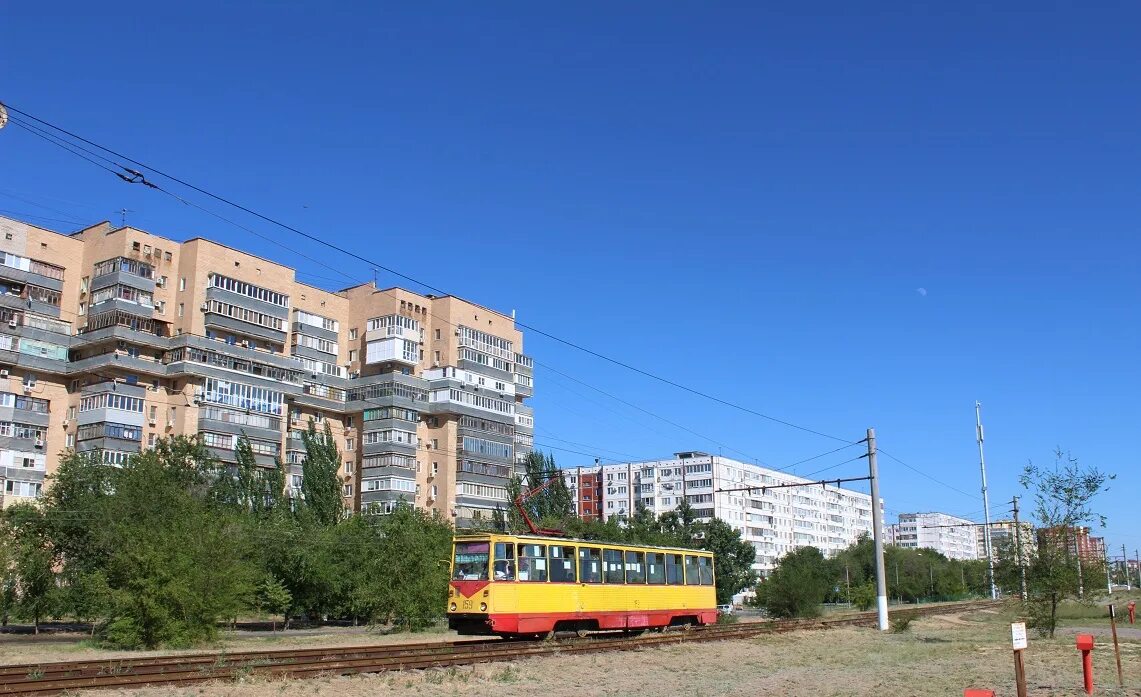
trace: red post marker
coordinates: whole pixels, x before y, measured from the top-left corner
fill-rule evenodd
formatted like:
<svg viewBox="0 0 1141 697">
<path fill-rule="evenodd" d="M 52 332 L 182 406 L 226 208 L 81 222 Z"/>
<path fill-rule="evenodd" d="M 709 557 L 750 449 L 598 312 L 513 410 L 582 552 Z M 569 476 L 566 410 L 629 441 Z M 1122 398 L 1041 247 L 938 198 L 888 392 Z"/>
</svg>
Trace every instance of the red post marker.
<svg viewBox="0 0 1141 697">
<path fill-rule="evenodd" d="M 1136 601 L 1130 601 L 1127 606 L 1128 610 L 1129 622 L 1131 625 L 1135 623 L 1135 615 Z"/>
<path fill-rule="evenodd" d="M 964 689 L 964 697 L 995 697 L 995 693 L 993 690 L 985 689 Z"/>
<path fill-rule="evenodd" d="M 1078 634 L 1076 640 L 1076 648 L 1082 652 L 1082 662 L 1084 683 L 1084 687 L 1087 694 L 1092 694 L 1094 689 L 1093 679 L 1092 652 L 1094 645 L 1094 639 L 1092 635 L 1084 634 Z"/>
</svg>

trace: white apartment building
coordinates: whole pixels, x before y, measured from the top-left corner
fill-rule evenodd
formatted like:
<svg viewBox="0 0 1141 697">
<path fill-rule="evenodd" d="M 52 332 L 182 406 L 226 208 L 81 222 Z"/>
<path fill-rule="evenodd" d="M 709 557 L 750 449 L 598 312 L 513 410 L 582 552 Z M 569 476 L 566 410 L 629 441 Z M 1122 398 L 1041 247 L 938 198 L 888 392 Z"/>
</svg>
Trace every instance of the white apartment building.
<svg viewBox="0 0 1141 697">
<path fill-rule="evenodd" d="M 932 549 L 951 559 L 970 560 L 979 558 L 976 547 L 976 524 L 972 521 L 939 512 L 901 513 L 897 524 L 890 527 L 888 538 L 890 543 L 903 548 L 913 548 Z"/>
<path fill-rule="evenodd" d="M 781 488 L 766 488 L 781 484 L 806 483 L 812 480 L 727 458 L 700 452 L 681 452 L 672 459 L 564 469 L 564 475 L 580 516 L 605 518 L 629 516 L 639 504 L 659 515 L 673 510 L 686 499 L 702 520 L 717 516 L 737 529 L 756 549 L 755 569 L 766 576 L 782 555 L 802 546 L 815 546 L 829 557 L 872 531 L 871 496 L 831 485 Z M 752 487 L 752 491 L 725 491 Z M 602 516 L 591 515 L 598 510 Z"/>
</svg>

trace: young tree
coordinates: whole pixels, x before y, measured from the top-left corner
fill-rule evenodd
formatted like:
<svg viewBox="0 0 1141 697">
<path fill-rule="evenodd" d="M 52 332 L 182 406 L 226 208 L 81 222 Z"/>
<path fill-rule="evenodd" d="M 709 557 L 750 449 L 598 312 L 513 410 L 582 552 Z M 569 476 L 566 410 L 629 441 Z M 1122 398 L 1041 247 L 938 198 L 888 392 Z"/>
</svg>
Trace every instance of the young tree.
<svg viewBox="0 0 1141 697">
<path fill-rule="evenodd" d="M 832 567 L 816 547 L 801 547 L 781 557 L 775 570 L 757 589 L 758 602 L 773 617 L 814 617 L 818 615 L 826 594 L 833 583 L 834 573 Z"/>
<path fill-rule="evenodd" d="M 1107 490 L 1106 483 L 1114 478 L 1093 467 L 1081 465 L 1076 458 L 1057 449 L 1053 466 L 1027 465 L 1020 479 L 1021 484 L 1032 492 L 1035 504 L 1034 516 L 1039 528 L 1037 547 L 1027 570 L 1028 606 L 1031 626 L 1040 633 L 1053 637 L 1058 624 L 1057 611 L 1062 601 L 1077 594 L 1079 584 L 1074 534 L 1077 528 L 1098 521 L 1103 527 L 1106 520 L 1092 509 L 1092 502 L 1097 494 Z M 1011 567 L 1011 561 L 1007 558 L 1004 566 Z M 1006 548 L 1005 554 L 1010 555 L 1010 548 Z"/>
<path fill-rule="evenodd" d="M 320 525 L 329 527 L 334 526 L 344 518 L 344 504 L 342 496 L 342 482 L 338 474 L 341 467 L 340 455 L 327 421 L 323 433 L 317 433 L 315 422 L 310 418 L 308 430 L 302 433 L 302 440 L 306 453 L 302 466 L 302 500 L 301 509 Z"/>
<path fill-rule="evenodd" d="M 292 603 L 292 597 L 287 587 L 280 581 L 269 574 L 260 583 L 257 590 L 257 605 L 260 610 L 273 616 L 280 615 L 286 615 Z M 276 632 L 276 617 L 273 618 L 271 631 Z"/>
</svg>

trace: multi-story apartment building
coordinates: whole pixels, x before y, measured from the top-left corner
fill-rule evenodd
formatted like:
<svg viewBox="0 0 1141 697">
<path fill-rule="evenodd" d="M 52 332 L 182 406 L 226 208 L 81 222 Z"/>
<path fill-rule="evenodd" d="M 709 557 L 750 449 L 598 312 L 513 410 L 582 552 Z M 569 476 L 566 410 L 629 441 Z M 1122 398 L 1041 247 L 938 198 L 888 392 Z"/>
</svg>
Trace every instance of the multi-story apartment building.
<svg viewBox="0 0 1141 697">
<path fill-rule="evenodd" d="M 532 445 L 533 415 L 523 401 L 532 394 L 532 366 L 512 317 L 451 296 L 436 297 L 368 284 L 331 292 L 297 281 L 293 269 L 199 237 L 179 243 L 141 230 L 102 223 L 68 235 L 0 217 L 0 462 L 4 466 L 4 503 L 38 497 L 64 450 L 98 451 L 107 463 L 118 463 L 164 436 L 197 433 L 219 459 L 233 462 L 236 437 L 245 432 L 262 467 L 284 462 L 290 493 L 300 492 L 303 449 L 300 433 L 312 418 L 322 430 L 328 424 L 343 456 L 344 496 L 352 508 L 385 512 L 400 498 L 451 516 L 462 526 L 506 505 L 506 483 Z"/>
<path fill-rule="evenodd" d="M 922 548 L 934 550 L 949 558 L 965 560 L 977 558 L 975 522 L 938 512 L 928 513 L 901 513 L 897 524 L 892 526 L 887 536 L 890 543 L 903 548 Z"/>
<path fill-rule="evenodd" d="M 1062 526 L 1052 528 L 1042 528 L 1037 531 L 1037 542 L 1039 546 L 1046 544 L 1068 545 L 1070 552 L 1074 554 L 1084 562 L 1095 563 L 1105 563 L 1107 552 L 1104 537 L 1090 536 L 1091 528 L 1083 526 L 1076 526 L 1068 529 Z"/>
<path fill-rule="evenodd" d="M 993 558 L 997 561 L 999 557 L 999 551 L 1007 544 L 1014 545 L 1020 542 L 1024 561 L 1029 562 L 1036 545 L 1033 526 L 1029 523 L 1023 522 L 1018 523 L 1019 535 L 1015 535 L 1016 526 L 1013 520 L 992 521 L 990 526 Z M 986 559 L 984 527 L 980 525 L 976 527 L 976 555 L 978 559 Z"/>
<path fill-rule="evenodd" d="M 781 555 L 800 547 L 815 546 L 830 556 L 872 531 L 871 496 L 829 485 L 768 489 L 773 485 L 811 482 L 806 479 L 755 465 L 701 452 L 681 452 L 672 459 L 567 469 L 562 472 L 573 497 L 578 503 L 580 515 L 600 511 L 600 519 L 629 516 L 639 505 L 659 515 L 673 510 L 683 501 L 688 501 L 700 519 L 720 518 L 734 527 L 756 550 L 755 569 L 764 575 L 773 570 Z"/>
</svg>

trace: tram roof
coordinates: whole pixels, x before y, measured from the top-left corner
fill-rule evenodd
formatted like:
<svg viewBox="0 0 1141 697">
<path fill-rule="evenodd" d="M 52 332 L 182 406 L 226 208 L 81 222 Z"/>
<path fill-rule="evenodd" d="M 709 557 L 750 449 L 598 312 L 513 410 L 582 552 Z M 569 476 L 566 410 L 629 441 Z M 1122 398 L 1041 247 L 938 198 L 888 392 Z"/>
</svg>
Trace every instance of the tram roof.
<svg viewBox="0 0 1141 697">
<path fill-rule="evenodd" d="M 667 550 L 685 552 L 697 552 L 712 555 L 712 551 L 702 549 L 642 544 L 623 542 L 614 542 L 598 540 L 590 540 L 575 538 L 493 532 L 482 532 L 466 534 L 454 534 L 454 540 L 474 540 L 489 539 L 493 537 L 507 537 L 522 540 L 532 540 L 550 544 L 564 543 L 569 544 L 581 544 L 595 546 L 628 547 L 632 548 L 645 549 Z"/>
</svg>

